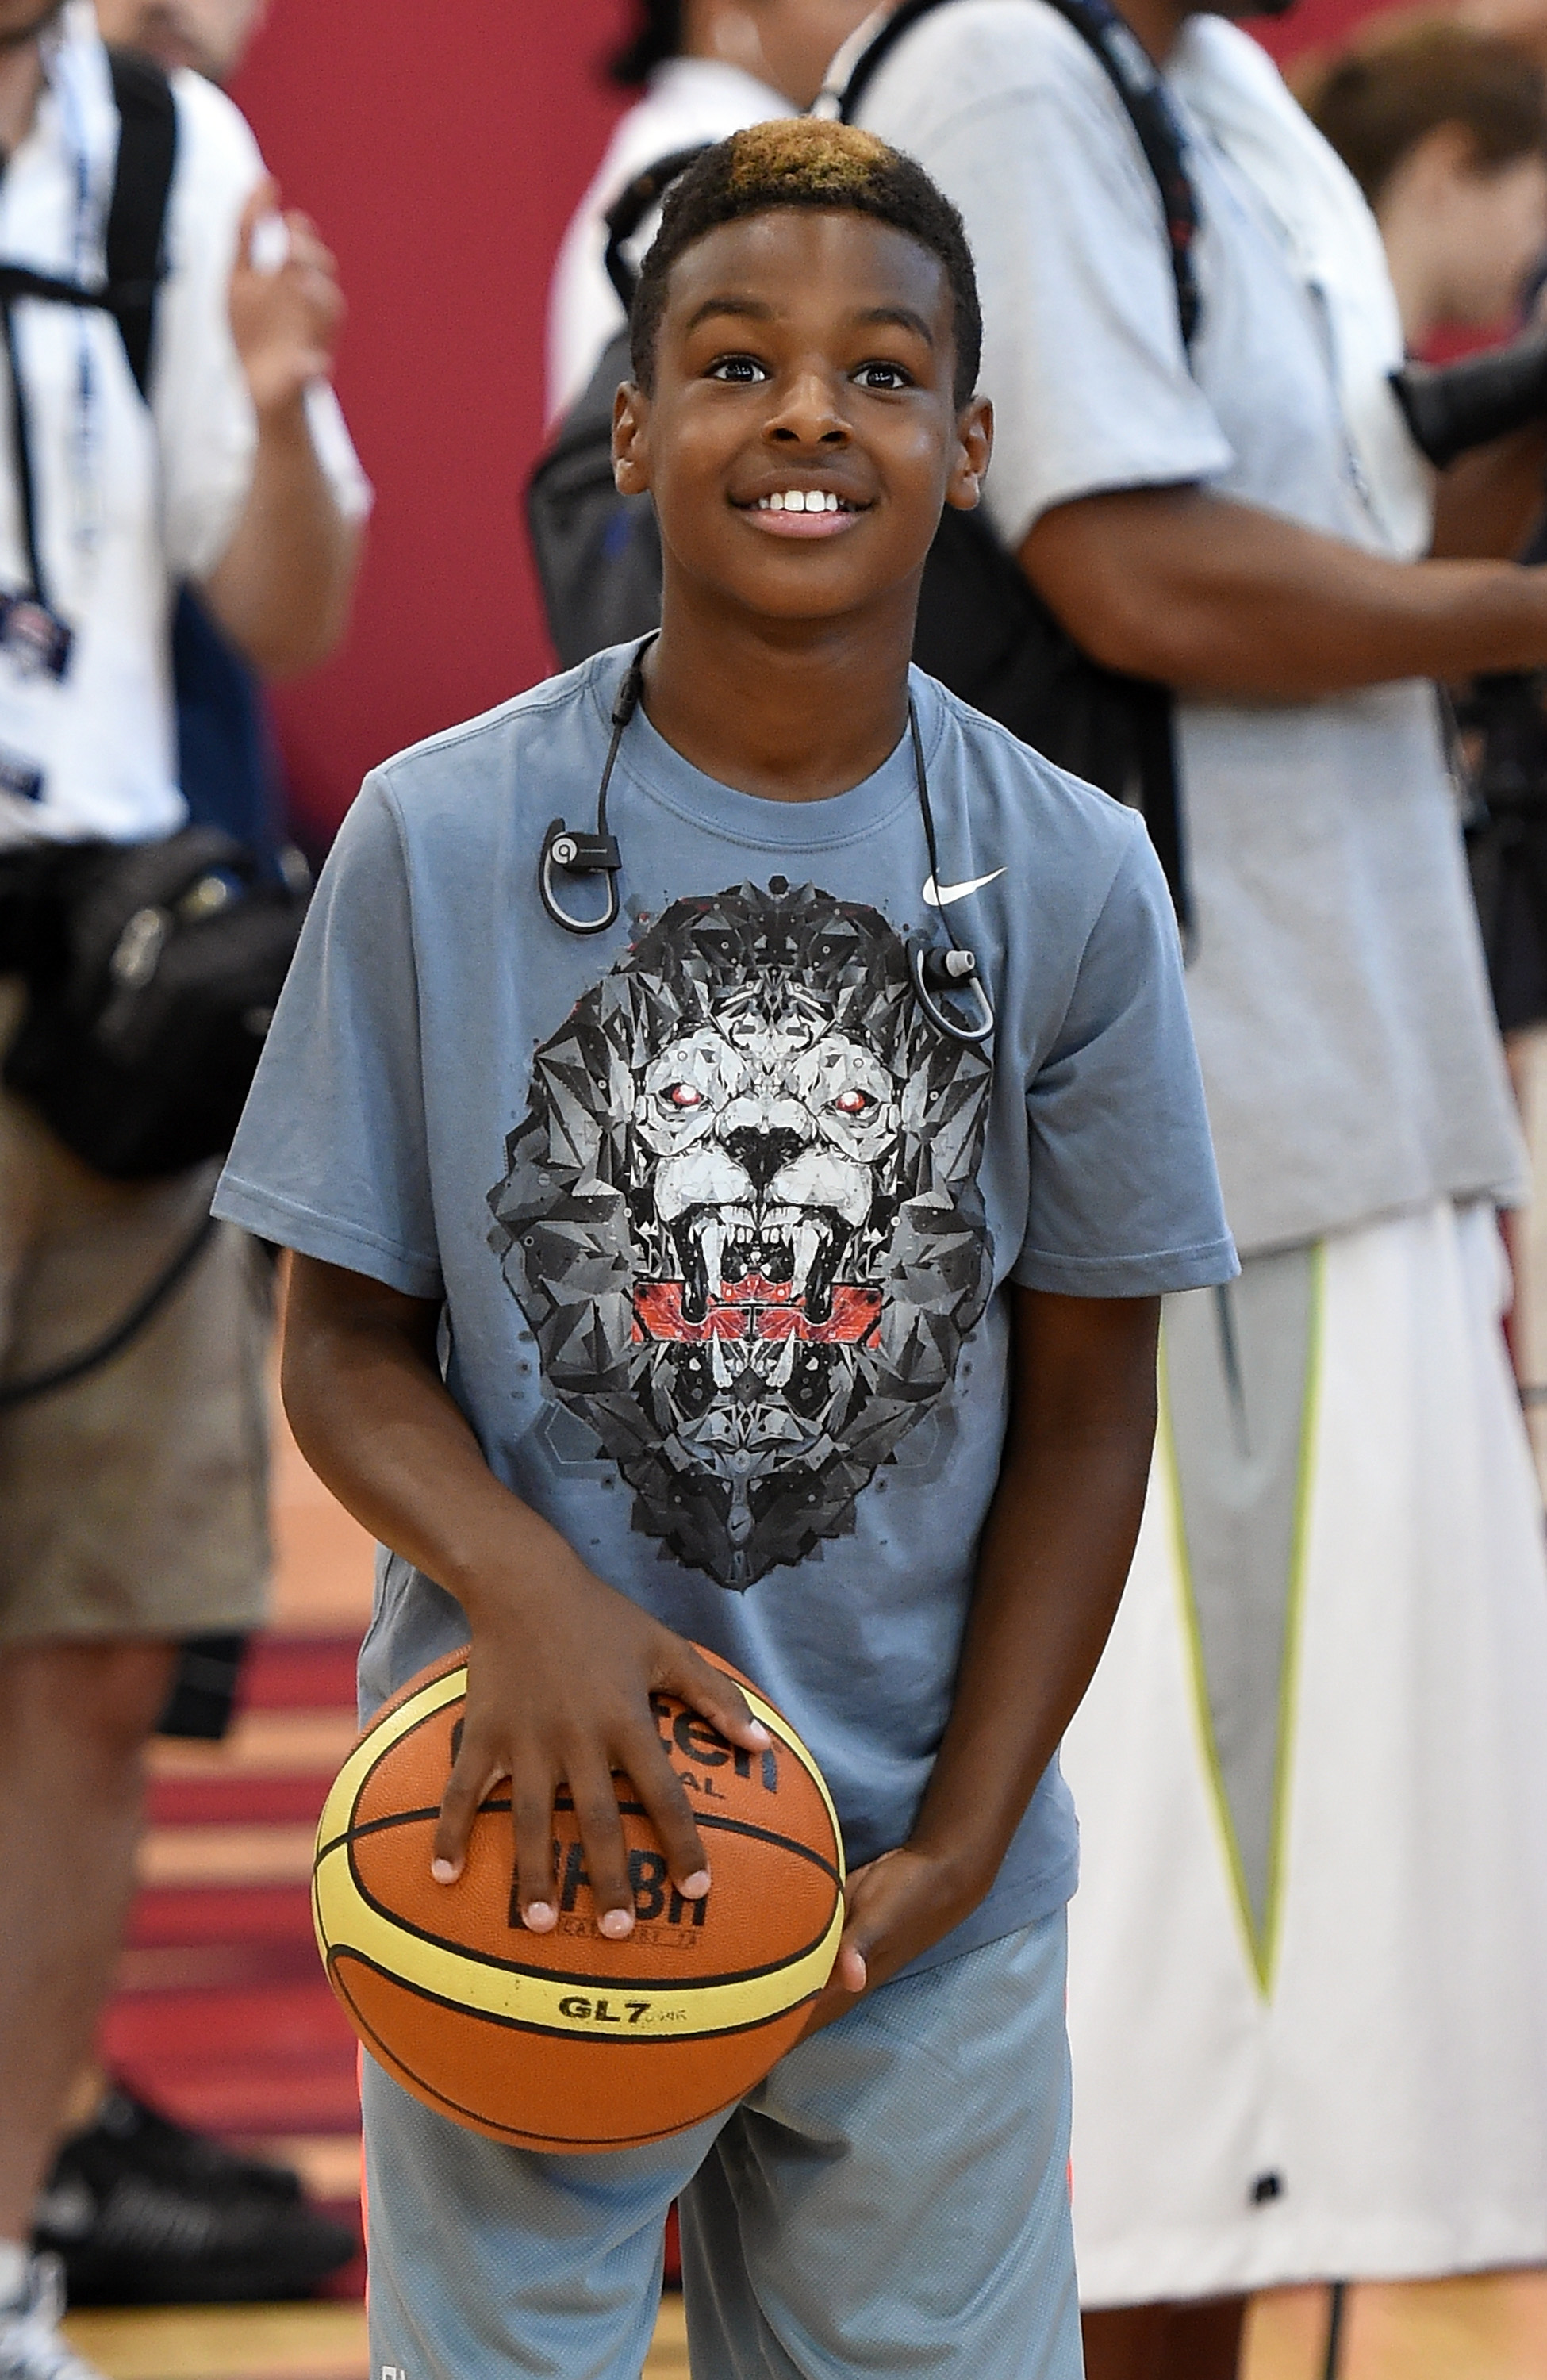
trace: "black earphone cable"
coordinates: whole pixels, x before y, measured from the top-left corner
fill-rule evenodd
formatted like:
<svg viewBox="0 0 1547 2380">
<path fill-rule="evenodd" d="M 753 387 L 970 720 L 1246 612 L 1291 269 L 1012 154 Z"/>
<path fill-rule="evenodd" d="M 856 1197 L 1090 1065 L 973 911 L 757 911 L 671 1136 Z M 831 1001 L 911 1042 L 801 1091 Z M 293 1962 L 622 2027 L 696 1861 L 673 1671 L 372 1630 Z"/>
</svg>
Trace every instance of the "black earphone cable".
<svg viewBox="0 0 1547 2380">
<path fill-rule="evenodd" d="M 607 795 L 624 734 L 641 700 L 643 686 L 643 664 L 647 654 L 659 631 L 642 638 L 622 680 L 611 711 L 613 732 L 598 793 L 595 835 L 599 844 L 607 841 L 606 810 Z"/>
<path fill-rule="evenodd" d="M 607 829 L 607 797 L 624 735 L 641 701 L 644 661 L 659 631 L 653 631 L 640 642 L 619 684 L 610 712 L 612 732 L 598 789 L 594 831 L 589 835 L 567 827 L 562 818 L 552 820 L 542 842 L 538 875 L 540 895 L 550 919 L 568 932 L 586 938 L 610 929 L 619 916 L 620 848 Z M 907 716 L 919 804 L 930 868 L 925 897 L 940 917 L 949 947 L 944 951 L 916 937 L 908 948 L 908 968 L 918 1000 L 936 1028 L 952 1039 L 979 1046 L 993 1039 L 994 1014 L 979 972 L 975 954 L 957 942 L 941 895 L 939 854 L 921 735 L 915 705 L 909 696 Z M 556 868 L 567 876 L 606 875 L 606 904 L 595 917 L 576 917 L 560 905 L 552 879 Z M 943 998 L 959 994 L 976 1006 L 976 1017 L 970 1021 L 941 1006 Z"/>
<path fill-rule="evenodd" d="M 940 866 L 932 804 L 928 789 L 926 767 L 916 708 L 910 697 L 908 704 L 908 721 L 916 773 L 917 786 L 930 866 L 930 881 L 937 896 L 940 889 Z M 939 914 L 952 949 L 959 949 L 950 922 L 941 905 Z"/>
</svg>

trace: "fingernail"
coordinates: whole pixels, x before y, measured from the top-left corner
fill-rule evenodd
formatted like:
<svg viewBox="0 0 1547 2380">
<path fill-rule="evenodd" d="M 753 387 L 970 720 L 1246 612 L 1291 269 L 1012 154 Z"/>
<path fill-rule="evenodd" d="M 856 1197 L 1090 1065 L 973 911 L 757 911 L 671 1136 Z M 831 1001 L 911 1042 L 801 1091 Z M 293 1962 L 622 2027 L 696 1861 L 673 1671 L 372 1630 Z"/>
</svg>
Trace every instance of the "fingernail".
<svg viewBox="0 0 1547 2380">
<path fill-rule="evenodd" d="M 456 1881 L 460 1871 L 459 1864 L 443 1857 L 436 1857 L 432 1864 L 432 1876 L 433 1880 L 442 1885 L 447 1885 Z"/>
<path fill-rule="evenodd" d="M 767 1748 L 772 1746 L 774 1739 L 770 1731 L 760 1722 L 754 1720 L 750 1722 L 749 1731 L 758 1748 Z"/>
<path fill-rule="evenodd" d="M 555 1923 L 555 1913 L 551 1904 L 542 1901 L 534 1901 L 525 1906 L 522 1912 L 523 1922 L 528 1929 L 537 1932 L 552 1930 Z"/>
<path fill-rule="evenodd" d="M 622 1939 L 633 1932 L 635 1921 L 632 1912 L 615 1908 L 604 1912 L 599 1920 L 599 1931 L 610 1939 Z"/>
<path fill-rule="evenodd" d="M 679 1889 L 685 1898 L 697 1899 L 704 1897 L 709 1891 L 712 1880 L 709 1870 L 700 1869 L 684 1880 Z"/>
<path fill-rule="evenodd" d="M 859 1992 L 864 1990 L 868 1982 L 868 1970 L 865 1961 L 859 1954 L 855 1954 L 855 1963 L 858 1969 L 858 1979 L 849 1986 L 853 1991 Z"/>
</svg>

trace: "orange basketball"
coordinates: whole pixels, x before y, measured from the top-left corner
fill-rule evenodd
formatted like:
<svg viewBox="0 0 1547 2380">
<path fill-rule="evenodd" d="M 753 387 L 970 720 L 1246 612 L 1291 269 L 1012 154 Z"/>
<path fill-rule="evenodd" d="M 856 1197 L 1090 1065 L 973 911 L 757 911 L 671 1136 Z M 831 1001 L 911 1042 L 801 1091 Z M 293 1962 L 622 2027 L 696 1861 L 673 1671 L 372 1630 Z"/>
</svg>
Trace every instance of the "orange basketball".
<svg viewBox="0 0 1547 2380">
<path fill-rule="evenodd" d="M 332 1985 L 366 2048 L 405 2088 L 445 2116 L 492 2138 L 539 2151 L 575 2153 L 619 2148 L 661 2138 L 736 2102 L 794 2045 L 834 1962 L 843 1925 L 843 1857 L 835 1814 L 816 1764 L 783 1717 L 723 1661 L 774 1741 L 765 1754 L 738 1751 L 673 1697 L 652 1697 L 663 1741 L 688 1790 L 714 1880 L 703 1901 L 685 1901 L 672 1887 L 655 1832 L 624 1777 L 617 1779 L 638 1920 L 632 1936 L 616 1943 L 598 1933 L 575 1815 L 562 1800 L 554 1813 L 560 1918 L 553 1934 L 527 1932 L 513 1906 L 509 1788 L 495 1789 L 475 1819 L 463 1875 L 449 1888 L 431 1880 L 432 1842 L 466 1698 L 466 1649 L 421 1672 L 376 1715 L 334 1784 L 320 1822 L 313 1881 L 315 1929 Z"/>
</svg>

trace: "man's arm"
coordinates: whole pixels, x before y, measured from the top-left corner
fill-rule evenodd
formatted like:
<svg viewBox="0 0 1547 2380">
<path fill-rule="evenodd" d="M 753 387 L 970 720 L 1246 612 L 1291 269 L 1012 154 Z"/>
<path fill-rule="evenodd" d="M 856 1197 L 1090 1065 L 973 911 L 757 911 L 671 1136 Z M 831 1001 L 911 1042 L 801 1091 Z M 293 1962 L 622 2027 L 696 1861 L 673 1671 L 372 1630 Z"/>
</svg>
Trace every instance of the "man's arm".
<svg viewBox="0 0 1547 2380">
<path fill-rule="evenodd" d="M 333 260 L 304 215 L 288 215 L 289 255 L 275 272 L 257 270 L 250 256 L 253 231 L 274 210 L 275 186 L 266 181 L 251 197 L 241 220 L 229 298 L 233 334 L 256 411 L 258 433 L 251 484 L 231 540 L 202 590 L 220 623 L 253 667 L 274 676 L 315 666 L 334 650 L 345 630 L 361 543 L 359 527 L 345 517 L 317 454 L 307 418 L 306 391 L 330 371 L 344 310 Z"/>
<path fill-rule="evenodd" d="M 1461 455 L 1439 476 L 1436 488 L 1431 556 L 1444 558 L 1486 556 L 1510 560 L 1521 552 L 1547 504 L 1547 423 L 1536 422 Z"/>
<path fill-rule="evenodd" d="M 856 1992 L 883 1982 L 966 1918 L 991 1888 L 1016 1829 L 1090 1682 L 1114 1621 L 1138 1538 L 1156 1421 L 1158 1298 L 1085 1299 L 1022 1290 L 1015 1291 L 1013 1402 L 998 1487 L 985 1527 L 951 1713 L 909 1842 L 855 1873 L 838 1971 L 813 2014 L 813 2028 L 845 2012 Z"/>
<path fill-rule="evenodd" d="M 1398 562 L 1191 486 L 1105 492 L 1057 506 L 1038 520 L 1020 550 L 1026 572 L 1080 646 L 1106 665 L 1200 695 L 1297 701 L 1406 677 L 1461 678 L 1475 672 L 1547 665 L 1547 573 L 1493 561 Z"/>
<path fill-rule="evenodd" d="M 666 1757 L 648 1700 L 652 1690 L 682 1697 L 733 1742 L 759 1751 L 770 1741 L 736 1686 L 680 1638 L 593 1575 L 554 1528 L 493 1478 L 467 1421 L 443 1384 L 435 1355 L 440 1306 L 329 1264 L 295 1257 L 286 1318 L 282 1384 L 286 1409 L 300 1448 L 318 1475 L 367 1528 L 448 1591 L 469 1616 L 472 1644 L 463 1742 L 447 1788 L 432 1855 L 437 1882 L 456 1880 L 478 1806 L 496 1779 L 510 1777 L 519 1901 L 525 1925 L 539 1933 L 556 1925 L 551 1815 L 561 1783 L 573 1793 L 602 1932 L 618 1939 L 634 1929 L 634 1898 L 612 1771 L 627 1772 L 654 1823 L 677 1888 L 689 1899 L 709 1889 L 708 1865 L 685 1793 Z"/>
</svg>

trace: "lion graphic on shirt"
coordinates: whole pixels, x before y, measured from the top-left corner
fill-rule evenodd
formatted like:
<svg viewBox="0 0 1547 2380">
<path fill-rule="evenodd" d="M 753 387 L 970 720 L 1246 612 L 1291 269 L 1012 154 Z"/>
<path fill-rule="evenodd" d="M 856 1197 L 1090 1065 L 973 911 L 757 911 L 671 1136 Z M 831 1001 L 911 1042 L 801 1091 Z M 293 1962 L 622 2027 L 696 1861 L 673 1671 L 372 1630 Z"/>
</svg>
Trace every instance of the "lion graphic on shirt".
<svg viewBox="0 0 1547 2380">
<path fill-rule="evenodd" d="M 634 1493 L 634 1525 L 737 1591 L 855 1526 L 856 1499 L 953 1378 L 959 1351 L 987 1301 L 992 1258 L 977 1178 L 990 1082 L 989 1062 L 932 1026 L 912 995 L 903 941 L 877 910 L 778 879 L 675 903 L 589 991 L 535 1057 L 528 1113 L 507 1141 L 506 1176 L 490 1195 L 495 1251 L 536 1339 L 548 1391 L 591 1428 Z"/>
</svg>

